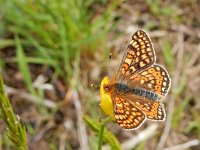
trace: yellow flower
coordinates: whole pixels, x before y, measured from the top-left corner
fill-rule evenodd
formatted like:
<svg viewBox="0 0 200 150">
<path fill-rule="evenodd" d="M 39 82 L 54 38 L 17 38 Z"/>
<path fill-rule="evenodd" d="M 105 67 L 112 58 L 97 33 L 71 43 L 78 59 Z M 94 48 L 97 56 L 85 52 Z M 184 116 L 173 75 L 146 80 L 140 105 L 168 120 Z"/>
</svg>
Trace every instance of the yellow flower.
<svg viewBox="0 0 200 150">
<path fill-rule="evenodd" d="M 100 91 L 101 100 L 100 102 L 100 106 L 106 115 L 110 116 L 113 121 L 114 119 L 113 106 L 111 97 L 110 93 L 105 91 L 104 89 L 104 85 L 109 84 L 109 82 L 110 82 L 108 77 L 106 75 L 101 82 Z"/>
</svg>

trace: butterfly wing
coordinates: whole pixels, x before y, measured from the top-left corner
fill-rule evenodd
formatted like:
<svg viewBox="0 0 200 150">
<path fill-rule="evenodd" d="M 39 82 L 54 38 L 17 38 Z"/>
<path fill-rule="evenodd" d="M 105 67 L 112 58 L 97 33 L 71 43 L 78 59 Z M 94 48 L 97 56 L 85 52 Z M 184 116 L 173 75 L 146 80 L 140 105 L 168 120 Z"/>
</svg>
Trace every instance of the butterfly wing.
<svg viewBox="0 0 200 150">
<path fill-rule="evenodd" d="M 136 129 L 140 127 L 142 125 L 146 118 L 145 114 L 139 109 L 127 101 L 119 95 L 114 94 L 113 96 L 112 94 L 112 98 L 114 105 L 114 112 L 116 121 L 122 128 L 127 129 Z"/>
<path fill-rule="evenodd" d="M 136 107 L 140 108 L 140 110 L 142 110 L 147 117 L 148 119 L 156 121 L 164 121 L 166 117 L 165 108 L 164 110 L 164 105 L 161 103 L 154 101 L 156 102 L 148 102 L 136 100 L 138 101 L 134 102 Z"/>
<path fill-rule="evenodd" d="M 129 93 L 127 94 L 122 94 L 122 98 L 129 102 L 130 103 L 135 107 L 137 108 L 145 114 L 147 118 L 148 119 L 156 121 L 164 121 L 166 117 L 165 108 L 164 110 L 164 105 L 161 103 L 156 101 L 152 101 L 146 100 L 138 96 L 137 96 Z"/>
<path fill-rule="evenodd" d="M 163 99 L 167 93 L 170 87 L 171 81 L 167 72 L 161 65 L 154 64 L 156 59 L 154 50 L 150 39 L 144 31 L 140 30 L 133 35 L 132 40 L 128 46 L 127 52 L 124 56 L 118 72 L 117 79 L 127 83 L 131 87 L 136 87 L 139 89 L 143 89 L 146 91 L 145 94 L 149 94 L 157 95 L 158 99 L 154 99 L 154 101 L 132 94 L 127 94 L 121 93 L 121 97 L 130 103 L 141 111 L 146 115 L 148 119 L 160 121 L 164 121 L 166 116 L 165 112 L 164 105 L 159 102 L 158 101 Z"/>
<path fill-rule="evenodd" d="M 154 64 L 154 63 L 156 59 L 155 53 L 150 39 L 146 33 L 142 30 L 139 30 L 133 34 L 132 39 L 129 44 L 127 48 L 127 52 L 125 54 L 123 58 L 119 69 L 116 78 L 119 80 L 124 78 L 130 75 L 131 74 L 138 72 L 147 68 Z"/>
<path fill-rule="evenodd" d="M 164 106 L 161 102 L 159 101 L 163 99 L 169 90 L 171 82 L 171 81 L 167 72 L 162 66 L 155 64 L 154 65 L 138 73 L 130 75 L 129 78 L 126 78 L 128 85 L 129 88 L 138 88 L 142 90 L 143 90 L 143 96 L 137 95 L 133 93 L 130 92 L 126 93 L 122 93 L 123 91 L 120 93 L 118 90 L 119 95 L 124 99 L 139 109 L 146 115 L 148 119 L 160 121 L 164 121 L 166 116 Z M 148 98 L 148 95 L 152 94 L 152 92 L 154 96 L 157 95 L 157 99 L 153 99 Z"/>
<path fill-rule="evenodd" d="M 136 85 L 140 87 L 141 88 L 145 88 L 143 89 L 148 90 L 162 96 L 163 97 L 162 100 L 168 92 L 171 84 L 171 80 L 167 72 L 162 66 L 155 64 L 154 65 L 136 74 L 132 74 L 127 80 L 129 80 L 130 86 L 134 86 Z"/>
<path fill-rule="evenodd" d="M 159 102 L 159 100 L 162 100 L 167 93 L 170 87 L 171 81 L 167 72 L 162 66 L 155 64 L 156 56 L 150 39 L 146 33 L 142 30 L 138 30 L 132 37 L 132 40 L 127 47 L 127 51 L 124 56 L 117 74 L 113 81 L 114 82 L 123 83 L 127 84 L 129 88 L 137 88 L 147 95 L 143 96 L 134 93 L 121 91 L 115 91 L 114 94 L 112 92 L 112 99 L 114 108 L 114 112 L 117 123 L 121 126 L 126 129 L 135 129 L 139 127 L 143 123 L 146 118 L 157 121 L 164 121 L 166 116 L 165 112 L 164 105 Z M 151 100 L 147 94 L 151 94 L 155 95 L 160 99 L 155 99 Z"/>
</svg>

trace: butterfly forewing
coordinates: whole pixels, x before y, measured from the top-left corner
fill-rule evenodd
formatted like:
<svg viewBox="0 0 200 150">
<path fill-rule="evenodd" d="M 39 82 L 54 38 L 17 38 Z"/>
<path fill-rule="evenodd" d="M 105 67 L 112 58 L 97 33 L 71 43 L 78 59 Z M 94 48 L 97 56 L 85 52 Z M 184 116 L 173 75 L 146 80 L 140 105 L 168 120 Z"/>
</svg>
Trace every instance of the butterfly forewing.
<svg viewBox="0 0 200 150">
<path fill-rule="evenodd" d="M 124 56 L 119 69 L 118 72 L 117 76 L 118 80 L 122 79 L 132 74 L 140 71 L 145 69 L 149 67 L 154 63 L 156 59 L 154 51 L 153 46 L 150 39 L 146 33 L 142 30 L 138 30 L 132 37 L 132 39 L 129 44 L 127 48 L 127 51 Z"/>
</svg>

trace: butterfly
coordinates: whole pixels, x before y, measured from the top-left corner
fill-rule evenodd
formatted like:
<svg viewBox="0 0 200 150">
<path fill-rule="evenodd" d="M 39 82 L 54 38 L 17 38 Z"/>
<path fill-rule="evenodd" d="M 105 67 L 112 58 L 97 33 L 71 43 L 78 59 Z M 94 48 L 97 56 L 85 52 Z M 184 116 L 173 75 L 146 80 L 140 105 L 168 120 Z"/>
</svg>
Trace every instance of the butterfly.
<svg viewBox="0 0 200 150">
<path fill-rule="evenodd" d="M 168 73 L 165 68 L 160 65 L 156 64 L 156 57 L 152 42 L 146 32 L 142 30 L 138 30 L 133 34 L 132 39 L 128 45 L 125 53 L 117 73 L 111 81 L 107 76 L 102 80 L 100 88 L 101 96 L 101 103 L 100 105 L 105 113 L 111 116 L 122 128 L 127 129 L 137 129 L 143 124 L 146 119 L 154 121 L 165 121 L 166 115 L 164 105 L 162 101 L 165 97 L 170 89 L 171 81 Z"/>
</svg>

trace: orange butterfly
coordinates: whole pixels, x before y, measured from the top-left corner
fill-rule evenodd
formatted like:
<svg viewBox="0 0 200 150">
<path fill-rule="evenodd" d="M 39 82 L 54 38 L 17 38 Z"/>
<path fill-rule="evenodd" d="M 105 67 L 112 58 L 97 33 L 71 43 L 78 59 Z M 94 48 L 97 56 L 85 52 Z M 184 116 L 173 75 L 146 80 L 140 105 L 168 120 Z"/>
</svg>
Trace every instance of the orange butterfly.
<svg viewBox="0 0 200 150">
<path fill-rule="evenodd" d="M 171 81 L 169 76 L 166 70 L 161 66 L 155 63 L 156 58 L 153 46 L 151 41 L 147 34 L 143 30 L 139 30 L 133 34 L 132 39 L 129 44 L 126 52 L 123 58 L 120 66 L 118 72 L 110 82 L 108 77 L 104 78 L 101 83 L 101 106 L 105 113 L 113 117 L 120 126 L 125 129 L 135 129 L 140 127 L 144 122 L 147 119 L 155 121 L 164 121 L 166 117 L 164 106 L 161 102 L 164 98 L 168 92 L 170 87 Z M 108 101 L 102 101 L 106 98 L 108 100 L 110 99 L 111 103 L 109 104 Z M 111 107 L 107 105 L 113 105 Z"/>
</svg>

